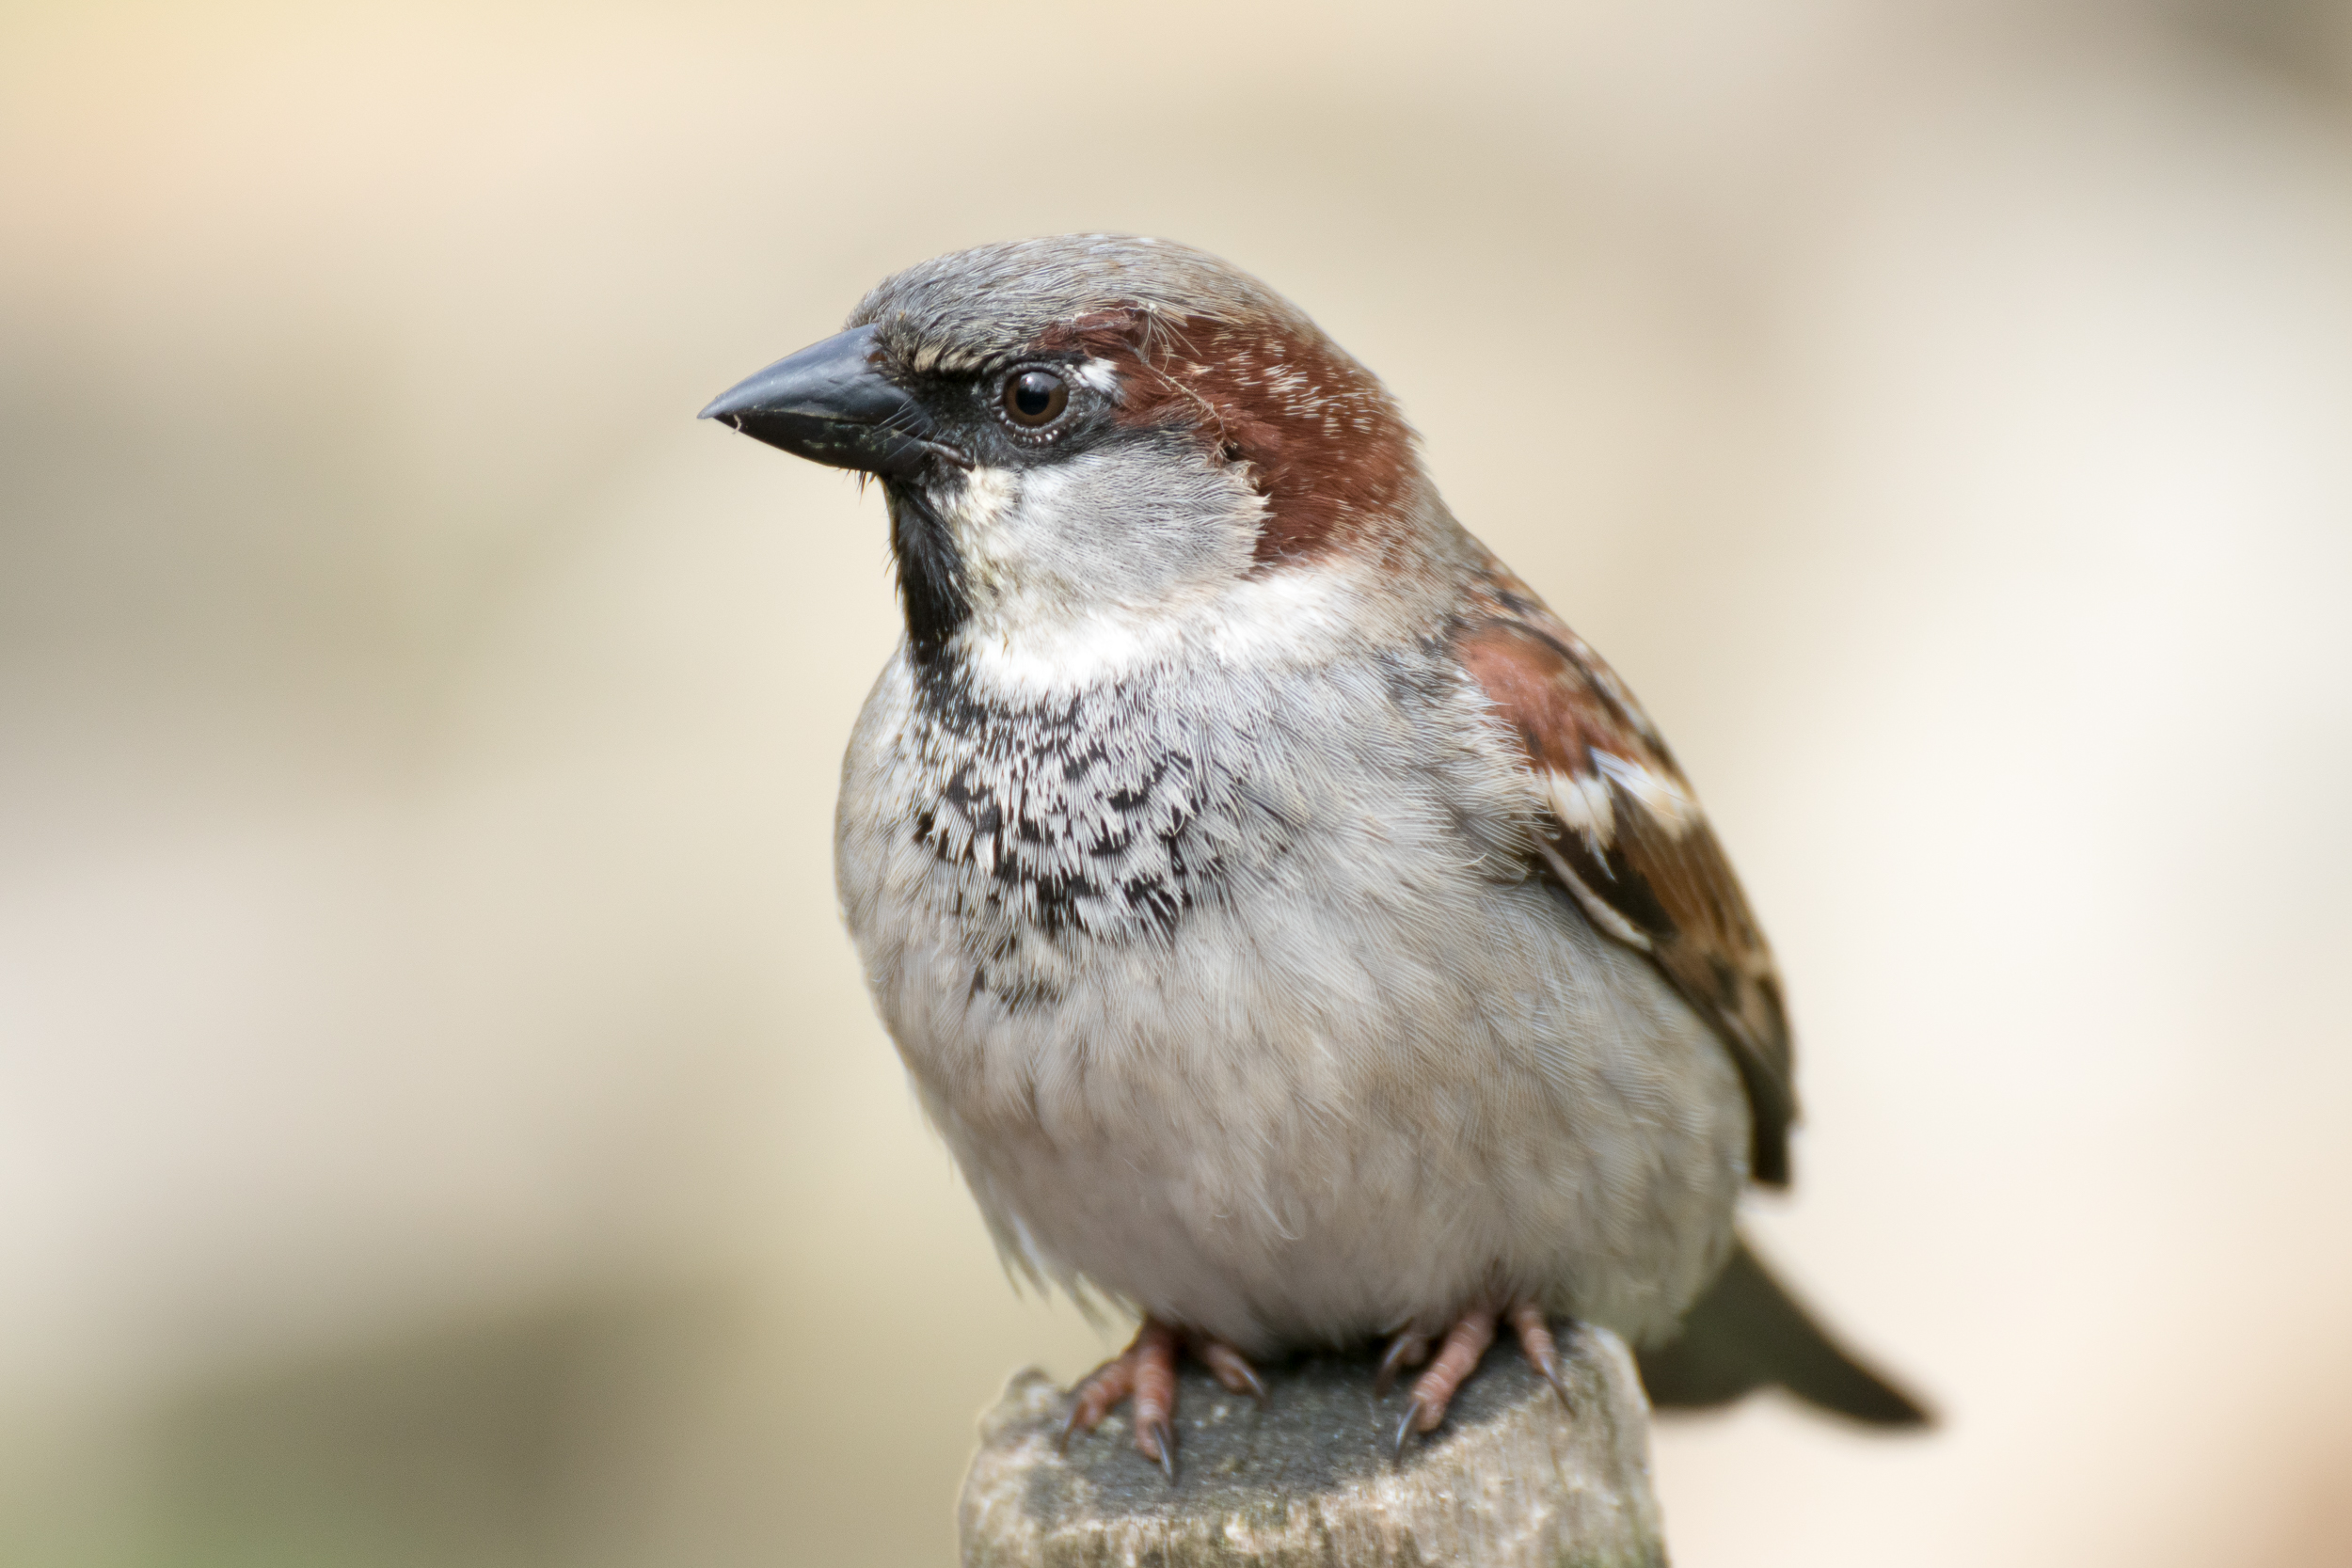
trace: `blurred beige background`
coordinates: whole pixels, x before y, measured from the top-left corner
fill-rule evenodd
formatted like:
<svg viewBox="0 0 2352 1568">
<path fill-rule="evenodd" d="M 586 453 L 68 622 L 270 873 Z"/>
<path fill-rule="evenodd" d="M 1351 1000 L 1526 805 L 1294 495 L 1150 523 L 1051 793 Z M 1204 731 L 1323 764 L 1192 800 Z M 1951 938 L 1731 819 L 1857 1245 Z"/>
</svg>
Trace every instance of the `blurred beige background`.
<svg viewBox="0 0 2352 1568">
<path fill-rule="evenodd" d="M 1013 1291 L 869 1012 L 832 906 L 828 833 L 838 752 L 895 629 L 879 499 L 691 417 L 738 376 L 827 332 L 883 272 L 974 241 L 1090 227 L 1166 233 L 1223 252 L 1298 299 L 1399 392 L 1453 503 L 1640 689 L 1706 791 L 1790 974 L 1809 1112 L 1796 1194 L 1755 1221 L 1794 1276 L 1948 1413 L 1927 1440 L 1865 1439 L 1770 1401 L 1660 1433 L 1656 1465 L 1680 1565 L 2352 1562 L 2352 1053 L 2345 1022 L 2352 724 L 2352 8 L 2282 0 L 1809 0 L 1504 8 L 596 6 L 7 6 L 0 36 L 0 1561 L 51 1566 L 944 1564 L 973 1416 L 1017 1364 L 1078 1372 L 1117 1336 Z"/>
</svg>

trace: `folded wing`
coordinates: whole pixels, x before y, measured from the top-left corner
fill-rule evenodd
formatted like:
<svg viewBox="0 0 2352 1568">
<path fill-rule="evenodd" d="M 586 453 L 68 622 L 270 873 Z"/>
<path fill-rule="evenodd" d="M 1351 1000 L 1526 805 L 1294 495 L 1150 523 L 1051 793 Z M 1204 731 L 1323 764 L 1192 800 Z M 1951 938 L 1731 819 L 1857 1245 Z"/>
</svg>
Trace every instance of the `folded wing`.
<svg viewBox="0 0 2352 1568">
<path fill-rule="evenodd" d="M 1518 737 L 1549 807 L 1538 830 L 1539 872 L 1558 881 L 1601 931 L 1648 955 L 1682 995 L 1711 1022 L 1733 1054 L 1753 1111 L 1752 1176 L 1778 1187 L 1788 1182 L 1788 1131 L 1795 1117 L 1789 1033 L 1772 954 L 1705 816 L 1661 738 L 1607 665 L 1501 564 L 1490 561 L 1482 590 L 1455 637 L 1455 655 Z"/>
</svg>

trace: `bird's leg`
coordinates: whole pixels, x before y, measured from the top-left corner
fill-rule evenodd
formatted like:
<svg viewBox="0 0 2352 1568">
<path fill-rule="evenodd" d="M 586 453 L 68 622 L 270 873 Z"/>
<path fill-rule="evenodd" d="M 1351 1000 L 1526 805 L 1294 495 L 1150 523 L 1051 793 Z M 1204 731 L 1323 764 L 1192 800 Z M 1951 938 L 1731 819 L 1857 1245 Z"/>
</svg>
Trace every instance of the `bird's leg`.
<svg viewBox="0 0 2352 1568">
<path fill-rule="evenodd" d="M 1453 1396 L 1477 1366 L 1495 1336 L 1496 1313 L 1481 1309 L 1465 1313 L 1448 1332 L 1432 1364 L 1415 1382 L 1409 1404 L 1394 1434 L 1394 1449 L 1400 1455 L 1413 1433 L 1428 1433 L 1440 1424 Z"/>
<path fill-rule="evenodd" d="M 1570 1404 L 1570 1397 L 1560 1370 L 1556 1346 L 1545 1313 L 1540 1306 L 1533 1302 L 1521 1302 L 1511 1309 L 1508 1317 L 1526 1359 L 1551 1386 L 1565 1407 Z"/>
<path fill-rule="evenodd" d="M 1089 1376 L 1076 1390 L 1060 1436 L 1065 1447 L 1073 1432 L 1092 1432 L 1102 1419 L 1123 1400 L 1134 1402 L 1134 1447 L 1146 1458 L 1159 1464 L 1170 1481 L 1175 1480 L 1173 1417 L 1176 1402 L 1176 1360 L 1185 1339 L 1173 1328 L 1147 1316 L 1127 1350 Z M 1190 1348 L 1227 1389 L 1266 1402 L 1266 1388 L 1249 1362 L 1230 1345 L 1198 1334 L 1189 1338 Z"/>
</svg>

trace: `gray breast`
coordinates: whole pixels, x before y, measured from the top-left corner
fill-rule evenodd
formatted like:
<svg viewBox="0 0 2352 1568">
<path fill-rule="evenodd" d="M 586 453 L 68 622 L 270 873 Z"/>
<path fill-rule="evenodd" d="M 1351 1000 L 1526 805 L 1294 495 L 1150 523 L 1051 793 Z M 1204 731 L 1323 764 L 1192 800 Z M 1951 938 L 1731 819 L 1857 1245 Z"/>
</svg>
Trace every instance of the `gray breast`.
<svg viewBox="0 0 2352 1568">
<path fill-rule="evenodd" d="M 1171 670 L 1041 702 L 988 701 L 952 672 L 893 667 L 862 719 L 846 774 L 839 845 L 843 900 L 884 1018 L 1002 1244 L 1048 1278 L 1086 1278 L 1114 1296 L 1261 1349 L 1432 1322 L 1501 1280 L 1632 1334 L 1668 1323 L 1719 1259 L 1746 1132 L 1736 1078 L 1720 1048 L 1640 956 L 1597 937 L 1564 901 L 1523 879 L 1528 787 L 1461 680 L 1437 651 L 1407 648 L 1309 671 Z"/>
</svg>

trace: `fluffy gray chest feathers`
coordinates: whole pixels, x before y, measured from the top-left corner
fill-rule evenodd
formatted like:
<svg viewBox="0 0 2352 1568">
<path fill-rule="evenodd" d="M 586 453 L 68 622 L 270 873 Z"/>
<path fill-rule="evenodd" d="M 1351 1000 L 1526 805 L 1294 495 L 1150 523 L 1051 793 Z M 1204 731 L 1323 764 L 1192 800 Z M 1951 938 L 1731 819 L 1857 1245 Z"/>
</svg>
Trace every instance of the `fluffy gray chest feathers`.
<svg viewBox="0 0 2352 1568">
<path fill-rule="evenodd" d="M 1746 1122 L 1724 1053 L 1635 955 L 1597 938 L 1555 894 L 1516 874 L 1523 786 L 1484 750 L 1498 739 L 1441 651 L 1410 645 L 1316 668 L 1166 667 L 1029 698 L 987 689 L 953 665 L 894 664 L 867 705 L 846 772 L 840 839 L 843 898 L 886 1021 L 1007 1250 L 1043 1275 L 1090 1282 L 1148 1309 L 1258 1349 L 1441 1323 L 1463 1301 L 1533 1293 L 1634 1334 L 1668 1322 L 1722 1256 Z"/>
</svg>

